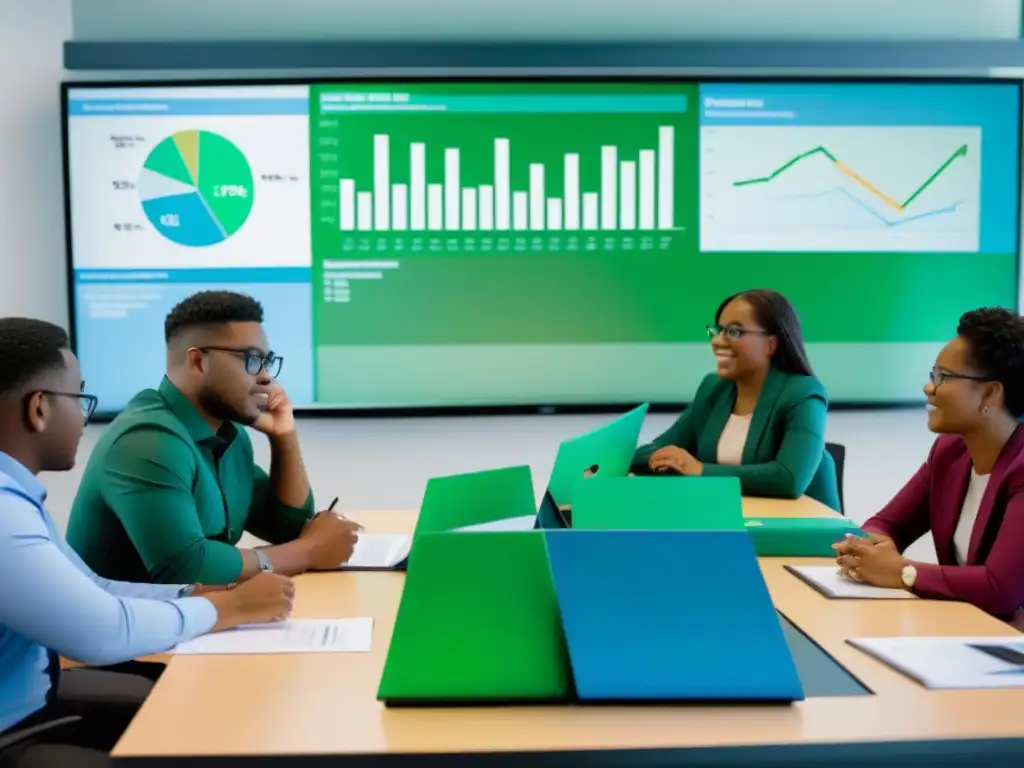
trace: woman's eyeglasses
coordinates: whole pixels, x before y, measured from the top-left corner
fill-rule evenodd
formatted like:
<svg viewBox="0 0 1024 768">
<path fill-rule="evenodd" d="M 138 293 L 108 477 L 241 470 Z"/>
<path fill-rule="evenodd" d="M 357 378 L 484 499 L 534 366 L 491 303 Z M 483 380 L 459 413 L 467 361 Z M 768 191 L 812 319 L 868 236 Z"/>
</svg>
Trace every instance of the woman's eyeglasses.
<svg viewBox="0 0 1024 768">
<path fill-rule="evenodd" d="M 758 329 L 748 329 L 738 325 L 723 325 L 714 324 L 706 326 L 706 330 L 710 340 L 721 334 L 727 339 L 734 341 L 738 340 L 748 334 L 752 334 L 764 336 L 768 335 L 765 331 Z"/>
<path fill-rule="evenodd" d="M 982 382 L 991 381 L 991 377 L 976 375 L 960 374 L 943 369 L 937 366 L 933 366 L 929 373 L 929 379 L 932 385 L 937 388 L 943 384 L 946 380 L 964 380 Z"/>
</svg>

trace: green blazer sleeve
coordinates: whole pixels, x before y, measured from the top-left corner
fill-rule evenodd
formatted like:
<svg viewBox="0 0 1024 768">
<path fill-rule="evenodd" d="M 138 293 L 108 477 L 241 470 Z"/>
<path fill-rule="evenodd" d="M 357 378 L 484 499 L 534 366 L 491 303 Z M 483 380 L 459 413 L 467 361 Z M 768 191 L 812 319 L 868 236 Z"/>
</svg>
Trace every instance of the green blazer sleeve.
<svg viewBox="0 0 1024 768">
<path fill-rule="evenodd" d="M 744 464 L 737 466 L 704 463 L 703 475 L 708 477 L 733 476 L 739 478 L 743 495 L 790 498 L 797 498 L 805 493 L 818 468 L 824 451 L 827 402 L 823 386 L 813 377 L 795 376 L 790 378 L 775 404 L 770 420 L 782 420 L 783 437 L 778 451 L 772 460 Z"/>
<path fill-rule="evenodd" d="M 668 429 L 649 443 L 639 447 L 634 455 L 630 469 L 636 474 L 650 473 L 648 463 L 651 455 L 661 448 L 671 445 L 677 446 L 696 456 L 697 444 L 709 397 L 717 377 L 710 374 L 703 380 L 695 394 L 693 402 Z"/>
<path fill-rule="evenodd" d="M 254 483 L 252 503 L 246 525 L 246 531 L 271 544 L 282 544 L 295 540 L 314 513 L 314 497 L 311 490 L 303 507 L 293 507 L 282 502 L 274 494 L 270 486 L 269 475 L 260 467 L 254 464 Z"/>
<path fill-rule="evenodd" d="M 236 581 L 243 567 L 242 553 L 232 544 L 207 540 L 201 525 L 192 493 L 192 479 L 195 470 L 193 452 L 179 435 L 154 427 L 141 427 L 127 432 L 115 440 L 108 452 L 103 467 L 101 482 L 102 498 L 121 523 L 154 582 L 173 584 L 226 584 Z"/>
</svg>

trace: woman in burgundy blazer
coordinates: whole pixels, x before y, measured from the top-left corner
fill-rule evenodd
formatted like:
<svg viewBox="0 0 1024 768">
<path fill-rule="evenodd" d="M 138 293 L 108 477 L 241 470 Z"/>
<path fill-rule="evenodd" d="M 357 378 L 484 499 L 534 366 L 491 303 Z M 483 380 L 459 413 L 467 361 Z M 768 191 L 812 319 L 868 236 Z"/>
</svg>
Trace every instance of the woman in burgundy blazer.
<svg viewBox="0 0 1024 768">
<path fill-rule="evenodd" d="M 962 315 L 955 338 L 941 350 L 924 391 L 928 402 L 928 427 L 939 435 L 925 463 L 893 499 L 861 527 L 873 540 L 850 537 L 836 545 L 839 565 L 847 576 L 872 585 L 909 589 L 923 598 L 965 601 L 1024 629 L 1024 432 L 1020 421 L 1024 411 L 1024 318 L 1004 309 L 980 309 Z M 931 530 L 939 564 L 911 562 L 902 556 L 903 550 Z"/>
</svg>

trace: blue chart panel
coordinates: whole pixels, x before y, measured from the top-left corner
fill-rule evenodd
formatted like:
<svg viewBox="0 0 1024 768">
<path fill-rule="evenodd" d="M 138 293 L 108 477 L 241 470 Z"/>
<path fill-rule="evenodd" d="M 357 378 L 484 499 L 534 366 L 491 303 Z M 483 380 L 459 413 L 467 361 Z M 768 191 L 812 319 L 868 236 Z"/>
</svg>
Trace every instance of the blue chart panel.
<svg viewBox="0 0 1024 768">
<path fill-rule="evenodd" d="M 147 217 L 156 229 L 166 237 L 182 245 L 196 247 L 212 245 L 225 239 L 224 231 L 214 218 L 198 192 L 160 197 L 144 200 L 142 204 Z"/>
<path fill-rule="evenodd" d="M 164 372 L 166 362 L 163 341 L 163 321 L 174 304 L 201 290 L 224 289 L 248 294 L 262 303 L 266 312 L 265 328 L 273 350 L 286 359 L 279 378 L 294 403 L 313 403 L 312 314 L 308 270 L 272 270 L 237 270 L 240 274 L 232 279 L 217 279 L 230 270 L 215 270 L 220 274 L 204 279 L 202 270 L 170 271 L 168 280 L 83 280 L 80 274 L 75 276 L 77 348 L 88 390 L 100 398 L 99 411 L 106 412 L 120 410 L 137 391 L 158 384 Z M 261 272 L 286 273 L 286 282 L 270 282 Z"/>
<path fill-rule="evenodd" d="M 1016 85 L 884 84 L 732 84 L 701 86 L 701 251 L 807 252 L 1014 253 L 1017 211 L 1016 168 L 1019 117 Z"/>
</svg>

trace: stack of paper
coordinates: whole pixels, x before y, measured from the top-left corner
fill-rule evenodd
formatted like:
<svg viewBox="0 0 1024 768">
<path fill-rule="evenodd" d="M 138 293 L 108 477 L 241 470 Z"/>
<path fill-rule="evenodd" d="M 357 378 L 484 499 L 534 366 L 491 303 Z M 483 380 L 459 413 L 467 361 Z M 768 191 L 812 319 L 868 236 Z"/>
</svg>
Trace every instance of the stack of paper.
<svg viewBox="0 0 1024 768">
<path fill-rule="evenodd" d="M 885 599 L 917 599 L 914 594 L 906 590 L 877 587 L 852 580 L 843 576 L 835 565 L 825 566 L 787 566 L 786 569 L 826 596 L 832 598 Z"/>
<path fill-rule="evenodd" d="M 404 565 L 409 555 L 412 543 L 412 537 L 402 534 L 379 534 L 360 532 L 352 555 L 349 560 L 340 566 L 342 570 L 392 570 Z"/>
<path fill-rule="evenodd" d="M 1024 640 L 1018 637 L 922 637 L 860 638 L 847 640 L 850 644 L 886 663 L 930 689 L 975 689 L 1024 687 Z"/>
<path fill-rule="evenodd" d="M 169 653 L 184 655 L 195 655 L 307 653 L 366 652 L 371 650 L 373 618 L 333 619 L 297 619 L 274 624 L 245 625 L 231 630 L 204 635 L 178 645 Z"/>
</svg>

